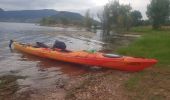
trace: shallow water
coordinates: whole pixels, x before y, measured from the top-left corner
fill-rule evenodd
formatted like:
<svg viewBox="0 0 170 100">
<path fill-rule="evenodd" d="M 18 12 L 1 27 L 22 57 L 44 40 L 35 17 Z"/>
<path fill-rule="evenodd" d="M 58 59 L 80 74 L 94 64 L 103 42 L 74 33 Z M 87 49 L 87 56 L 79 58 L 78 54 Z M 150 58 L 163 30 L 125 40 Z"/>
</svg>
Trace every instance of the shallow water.
<svg viewBox="0 0 170 100">
<path fill-rule="evenodd" d="M 101 37 L 103 36 L 98 31 L 96 35 L 95 35 L 90 39 L 85 37 L 79 36 L 73 34 L 71 33 L 78 32 L 83 32 L 83 30 L 78 30 L 71 28 L 65 28 L 49 27 L 39 26 L 34 24 L 22 23 L 10 23 L 0 22 L 0 75 L 9 75 L 7 74 L 14 75 L 23 76 L 26 78 L 22 79 L 18 79 L 18 84 L 21 88 L 19 89 L 48 87 L 56 85 L 60 80 L 67 80 L 71 77 L 76 75 L 80 75 L 86 73 L 91 72 L 90 68 L 82 65 L 78 65 L 74 64 L 61 62 L 37 57 L 15 51 L 10 51 L 9 46 L 8 48 L 9 41 L 10 39 L 14 39 L 21 42 L 30 43 L 34 43 L 38 41 L 41 42 L 47 43 L 48 45 L 52 45 L 55 40 L 57 39 L 65 42 L 67 46 L 67 49 L 72 50 L 86 50 L 90 49 L 101 50 L 112 50 L 117 45 L 121 45 L 121 40 L 125 40 L 124 38 L 120 38 L 112 39 L 115 41 L 104 41 Z M 65 33 L 70 33 L 70 35 L 66 35 Z"/>
<path fill-rule="evenodd" d="M 23 76 L 27 78 L 23 79 L 19 79 L 18 82 L 19 86 L 20 84 L 20 88 L 27 88 L 29 87 L 38 88 L 51 86 L 56 84 L 59 79 L 65 80 L 70 79 L 68 78 L 75 75 L 79 75 L 81 74 L 86 73 L 90 70 L 88 68 L 80 65 L 73 64 L 56 61 L 52 60 L 44 59 L 26 54 L 15 51 L 11 52 L 8 46 L 9 42 L 10 39 L 14 39 L 21 42 L 30 43 L 34 43 L 37 41 L 43 42 L 48 44 L 51 45 L 56 39 L 64 41 L 67 45 L 67 48 L 71 50 L 80 50 L 91 49 L 91 48 L 95 49 L 100 50 L 101 46 L 98 42 L 97 45 L 95 42 L 84 40 L 85 38 L 81 37 L 73 38 L 74 37 L 65 36 L 64 32 L 71 32 L 84 31 L 82 30 L 77 30 L 70 28 L 66 29 L 62 28 L 50 27 L 39 26 L 34 24 L 20 23 L 8 23 L 0 22 L 0 75 L 6 75 L 6 74 Z"/>
</svg>

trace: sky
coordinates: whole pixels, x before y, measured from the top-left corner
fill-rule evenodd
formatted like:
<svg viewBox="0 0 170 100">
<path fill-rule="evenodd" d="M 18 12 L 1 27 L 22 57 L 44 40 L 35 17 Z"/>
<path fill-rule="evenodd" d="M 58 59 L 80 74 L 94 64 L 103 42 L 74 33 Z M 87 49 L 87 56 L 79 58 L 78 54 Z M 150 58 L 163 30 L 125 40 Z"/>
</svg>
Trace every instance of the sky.
<svg viewBox="0 0 170 100">
<path fill-rule="evenodd" d="M 0 8 L 3 8 L 5 10 L 22 10 L 45 9 L 54 9 L 60 11 L 69 11 L 78 12 L 82 14 L 88 9 L 92 10 L 92 12 L 96 13 L 101 10 L 97 10 L 100 8 L 111 0 L 0 0 Z M 122 4 L 130 4 L 134 10 L 135 9 L 141 11 L 143 16 L 144 16 L 144 19 L 146 19 L 146 13 L 145 15 L 147 5 L 150 3 L 150 0 L 120 0 L 118 1 Z"/>
</svg>

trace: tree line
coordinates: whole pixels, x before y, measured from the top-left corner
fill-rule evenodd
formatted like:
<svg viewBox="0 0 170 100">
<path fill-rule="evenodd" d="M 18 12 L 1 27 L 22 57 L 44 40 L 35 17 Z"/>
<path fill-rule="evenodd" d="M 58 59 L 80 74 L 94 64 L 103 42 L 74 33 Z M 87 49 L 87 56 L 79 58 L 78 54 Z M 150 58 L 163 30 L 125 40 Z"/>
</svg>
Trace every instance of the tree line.
<svg viewBox="0 0 170 100">
<path fill-rule="evenodd" d="M 63 17 L 57 19 L 52 17 L 45 17 L 41 19 L 39 23 L 41 24 L 39 25 L 53 25 L 60 24 L 66 26 L 73 25 L 82 26 L 82 20 L 74 20 Z"/>
<path fill-rule="evenodd" d="M 120 4 L 119 1 L 115 0 L 113 1 L 111 1 L 105 5 L 102 12 L 97 14 L 98 17 L 101 23 L 101 26 L 105 33 L 109 33 L 109 32 L 114 30 L 115 31 L 128 31 L 131 27 L 143 25 L 152 25 L 153 29 L 157 29 L 161 28 L 162 25 L 170 25 L 170 0 L 152 0 L 150 4 L 148 5 L 146 15 L 147 13 L 148 19 L 149 20 L 144 20 L 142 19 L 142 15 L 140 11 L 134 10 L 132 12 L 132 8 L 130 5 Z"/>
<path fill-rule="evenodd" d="M 120 4 L 119 1 L 116 0 L 112 1 L 111 1 L 105 5 L 102 12 L 97 14 L 98 17 L 100 21 L 101 25 L 101 27 L 104 31 L 104 33 L 108 33 L 111 31 L 128 31 L 131 27 L 145 25 L 152 25 L 153 29 L 159 29 L 164 25 L 170 25 L 170 0 L 151 0 L 151 3 L 147 6 L 147 10 L 146 14 L 148 18 L 147 20 L 144 20 L 143 21 L 141 12 L 136 10 L 132 10 L 132 8 L 130 5 Z M 89 21 L 88 23 L 90 23 Z"/>
<path fill-rule="evenodd" d="M 148 18 L 147 20 L 141 19 L 143 18 L 141 12 L 137 10 L 132 10 L 132 8 L 130 4 L 120 4 L 118 0 L 113 0 L 106 4 L 101 12 L 97 14 L 97 16 L 99 20 L 99 22 L 96 21 L 90 13 L 90 10 L 87 10 L 84 17 L 83 16 L 83 20 L 75 21 L 72 20 L 64 17 L 62 17 L 58 19 L 57 20 L 51 17 L 47 17 L 42 19 L 40 22 L 43 25 L 57 24 L 70 25 L 76 25 L 84 27 L 89 30 L 92 28 L 96 28 L 99 27 L 105 32 L 103 33 L 108 33 L 111 31 L 119 31 L 117 32 L 124 31 L 128 31 L 132 27 L 144 25 L 152 25 L 153 29 L 159 29 L 164 25 L 170 25 L 170 0 L 151 0 L 151 3 L 147 6 L 147 10 L 146 14 Z"/>
</svg>

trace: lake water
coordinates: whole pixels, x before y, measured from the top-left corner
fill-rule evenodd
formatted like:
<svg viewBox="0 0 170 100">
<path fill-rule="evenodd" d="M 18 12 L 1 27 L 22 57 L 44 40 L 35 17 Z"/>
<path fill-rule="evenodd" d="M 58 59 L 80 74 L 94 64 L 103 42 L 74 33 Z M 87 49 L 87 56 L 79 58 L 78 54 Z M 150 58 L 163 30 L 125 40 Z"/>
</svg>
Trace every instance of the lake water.
<svg viewBox="0 0 170 100">
<path fill-rule="evenodd" d="M 20 89 L 31 88 L 38 88 L 51 86 L 56 85 L 59 80 L 67 80 L 71 77 L 76 75 L 80 75 L 84 73 L 87 73 L 92 71 L 90 68 L 85 66 L 67 63 L 51 60 L 45 59 L 14 51 L 11 52 L 8 46 L 10 38 L 16 40 L 20 42 L 31 43 L 37 42 L 37 41 L 46 43 L 51 46 L 56 39 L 63 41 L 67 44 L 67 48 L 71 50 L 86 50 L 91 49 L 100 50 L 104 50 L 104 48 L 108 48 L 106 50 L 110 49 L 114 49 L 115 45 L 112 44 L 116 43 L 114 44 L 119 45 L 121 44 L 120 40 L 122 40 L 126 43 L 126 39 L 114 38 L 110 43 L 108 42 L 102 42 L 101 35 L 98 31 L 96 35 L 92 35 L 91 38 L 83 37 L 79 35 L 74 34 L 72 33 L 77 33 L 84 32 L 84 30 L 79 30 L 71 28 L 48 27 L 25 23 L 10 23 L 0 22 L 0 75 L 13 75 L 22 76 L 26 77 L 24 79 L 20 79 L 17 81 L 20 87 Z M 111 45 L 106 45 L 107 43 Z"/>
<path fill-rule="evenodd" d="M 96 43 L 96 41 L 91 41 L 91 40 L 84 37 L 77 36 L 73 34 L 72 36 L 66 36 L 65 33 L 67 32 L 71 34 L 71 33 L 84 31 L 82 30 L 78 30 L 70 28 L 65 29 L 65 28 L 48 27 L 40 26 L 34 24 L 22 23 L 10 23 L 0 22 L 0 75 L 8 75 L 6 74 L 22 76 L 27 77 L 24 79 L 20 79 L 19 78 L 18 83 L 21 87 L 22 88 L 26 88 L 30 87 L 39 88 L 44 86 L 46 87 L 50 86 L 55 85 L 58 80 L 66 80 L 71 77 L 75 75 L 78 75 L 89 72 L 89 68 L 79 65 L 61 62 L 52 60 L 44 59 L 15 51 L 11 52 L 8 46 L 9 42 L 10 39 L 14 39 L 20 42 L 31 43 L 37 42 L 38 41 L 46 43 L 50 45 L 52 45 L 55 40 L 57 39 L 63 41 L 67 44 L 67 48 L 71 50 L 80 50 L 91 49 L 91 48 L 95 49 L 100 50 L 102 46 L 101 45 L 100 43 Z"/>
</svg>

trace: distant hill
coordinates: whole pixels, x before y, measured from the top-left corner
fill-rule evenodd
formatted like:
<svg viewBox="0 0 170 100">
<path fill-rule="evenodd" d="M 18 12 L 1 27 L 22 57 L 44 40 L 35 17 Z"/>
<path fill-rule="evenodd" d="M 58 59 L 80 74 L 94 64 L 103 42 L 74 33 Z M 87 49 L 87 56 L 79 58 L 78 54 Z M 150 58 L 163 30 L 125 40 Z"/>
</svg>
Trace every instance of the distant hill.
<svg viewBox="0 0 170 100">
<path fill-rule="evenodd" d="M 49 17 L 44 17 L 40 22 L 41 25 L 53 25 L 57 24 L 68 25 L 82 25 L 84 20 L 84 16 L 83 16 L 78 13 L 71 12 L 65 11 L 61 11 L 56 14 Z"/>
<path fill-rule="evenodd" d="M 70 12 L 65 11 L 61 11 L 59 12 L 55 15 L 54 15 L 50 17 L 56 20 L 59 20 L 63 18 L 68 20 L 77 21 L 81 21 L 85 18 L 83 16 L 78 13 Z"/>
<path fill-rule="evenodd" d="M 45 17 L 40 21 L 40 25 L 57 25 L 55 24 L 64 25 L 75 25 L 82 26 L 84 25 L 85 17 L 78 13 L 71 12 L 65 11 L 60 11 L 55 15 L 53 15 L 49 17 Z M 99 22 L 93 19 L 91 19 L 92 23 L 96 25 L 97 24 L 99 24 Z"/>
<path fill-rule="evenodd" d="M 4 10 L 0 8 L 0 22 L 21 22 L 36 23 L 40 23 L 42 25 L 49 25 L 58 24 L 62 24 L 69 25 L 67 24 L 78 25 L 82 25 L 84 20 L 84 16 L 80 15 L 82 14 L 72 12 L 64 11 L 58 11 L 50 9 L 36 10 L 26 10 L 10 11 L 4 11 Z M 97 21 L 93 20 L 93 23 L 98 23 Z"/>
<path fill-rule="evenodd" d="M 69 20 L 78 21 L 82 21 L 84 17 L 78 13 L 69 12 L 65 11 L 58 11 L 49 9 L 39 10 L 27 10 L 11 11 L 4 11 L 4 10 L 0 8 L 0 21 L 11 22 L 38 22 L 43 18 L 50 17 L 56 20 L 61 20 L 59 19 L 64 18 Z"/>
<path fill-rule="evenodd" d="M 39 21 L 44 17 L 52 16 L 57 14 L 59 12 L 54 10 L 49 9 L 39 10 L 28 10 L 12 11 L 4 11 L 4 10 L 0 8 L 0 21 L 15 22 L 37 22 Z"/>
<path fill-rule="evenodd" d="M 4 11 L 1 7 L 0 9 L 0 12 Z"/>
</svg>

